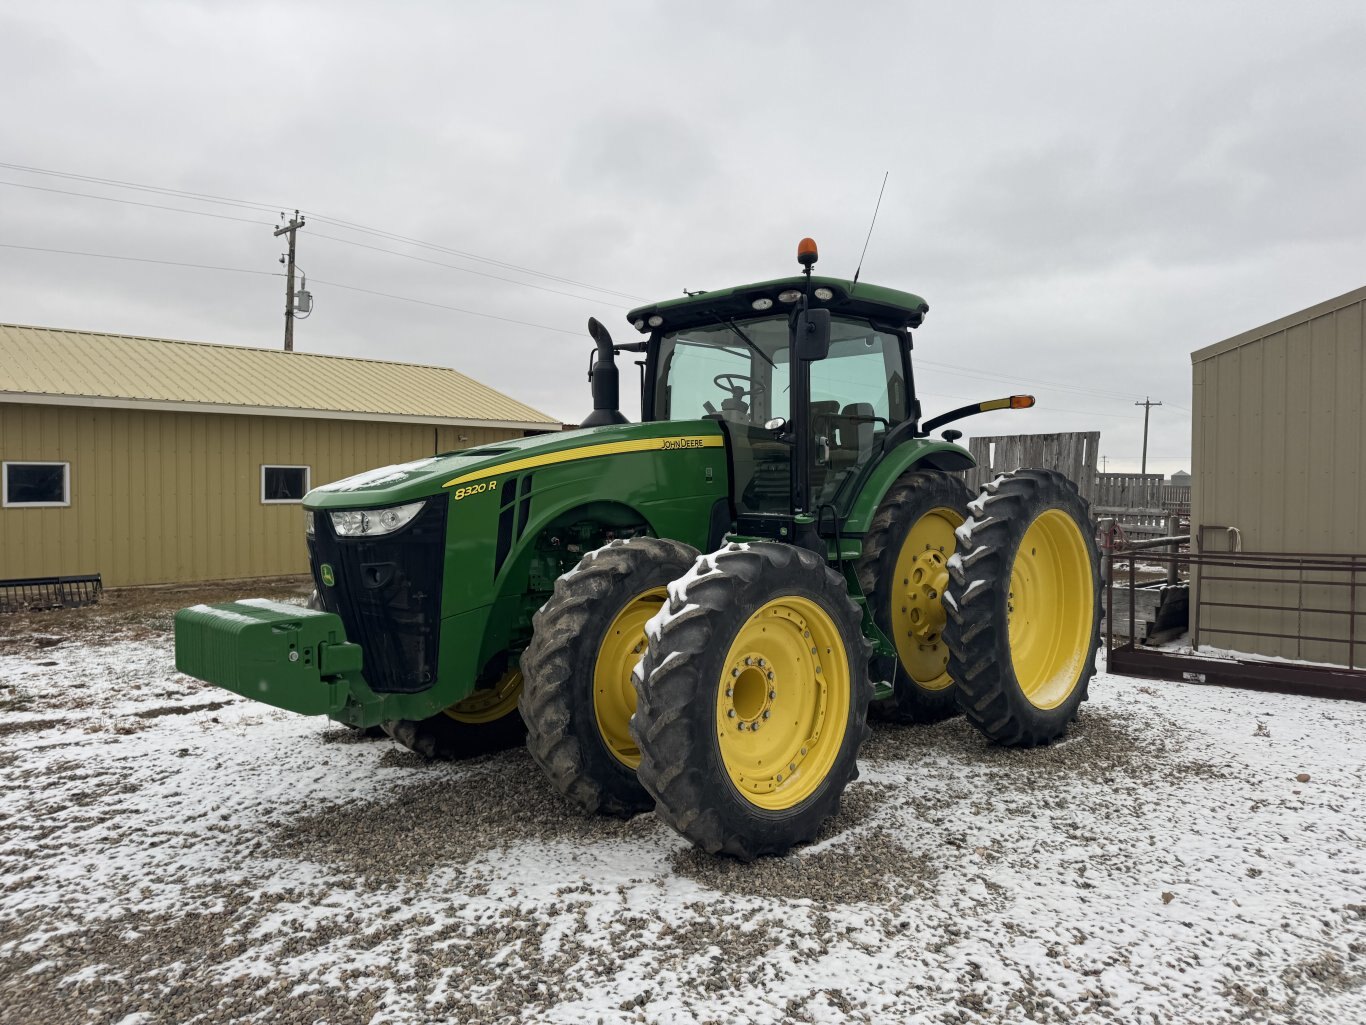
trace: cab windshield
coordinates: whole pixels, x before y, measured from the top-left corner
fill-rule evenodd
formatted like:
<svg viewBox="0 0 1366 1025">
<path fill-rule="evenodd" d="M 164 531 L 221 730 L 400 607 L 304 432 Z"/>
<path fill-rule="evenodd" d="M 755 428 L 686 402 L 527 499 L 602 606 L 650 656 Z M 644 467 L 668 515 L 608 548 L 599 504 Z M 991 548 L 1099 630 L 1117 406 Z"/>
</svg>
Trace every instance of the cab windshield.
<svg viewBox="0 0 1366 1025">
<path fill-rule="evenodd" d="M 656 420 L 718 419 L 732 437 L 738 510 L 759 513 L 791 512 L 791 443 L 784 444 L 764 425 L 777 417 L 792 422 L 790 320 L 785 314 L 739 321 L 706 325 L 666 334 L 659 341 L 653 410 Z M 851 482 L 880 449 L 882 436 L 907 417 L 907 380 L 901 338 L 858 318 L 834 317 L 829 356 L 811 364 L 811 404 L 802 417 L 811 438 L 811 496 L 814 505 L 833 504 L 842 509 L 852 493 Z"/>
</svg>

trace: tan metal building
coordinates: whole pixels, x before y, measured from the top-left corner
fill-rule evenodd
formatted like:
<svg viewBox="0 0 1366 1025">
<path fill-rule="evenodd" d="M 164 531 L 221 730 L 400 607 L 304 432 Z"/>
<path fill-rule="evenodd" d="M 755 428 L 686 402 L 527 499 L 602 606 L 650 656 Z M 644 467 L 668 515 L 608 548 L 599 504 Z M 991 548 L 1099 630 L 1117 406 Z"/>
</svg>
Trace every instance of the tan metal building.
<svg viewBox="0 0 1366 1025">
<path fill-rule="evenodd" d="M 100 573 L 106 587 L 307 573 L 299 500 L 307 489 L 367 469 L 447 451 L 561 428 L 551 417 L 451 369 L 363 359 L 0 324 L 0 579 Z"/>
<path fill-rule="evenodd" d="M 1191 525 L 1208 551 L 1240 546 L 1245 552 L 1366 554 L 1366 291 L 1365 287 L 1193 352 L 1193 468 Z M 1201 593 L 1202 600 L 1284 605 L 1285 609 L 1256 611 L 1209 606 L 1200 609 L 1201 643 L 1266 655 L 1345 664 L 1350 587 L 1302 585 L 1298 580 L 1348 579 L 1337 573 L 1291 574 L 1278 570 L 1260 575 L 1284 584 L 1207 581 Z M 1366 618 L 1356 617 L 1356 662 L 1366 661 L 1362 635 Z M 1366 606 L 1366 577 L 1357 574 L 1356 608 Z M 1330 641 L 1289 640 L 1269 634 L 1327 637 Z M 1333 609 L 1337 614 L 1303 612 L 1305 608 Z M 1219 628 L 1249 631 L 1245 634 L 1222 633 Z"/>
</svg>

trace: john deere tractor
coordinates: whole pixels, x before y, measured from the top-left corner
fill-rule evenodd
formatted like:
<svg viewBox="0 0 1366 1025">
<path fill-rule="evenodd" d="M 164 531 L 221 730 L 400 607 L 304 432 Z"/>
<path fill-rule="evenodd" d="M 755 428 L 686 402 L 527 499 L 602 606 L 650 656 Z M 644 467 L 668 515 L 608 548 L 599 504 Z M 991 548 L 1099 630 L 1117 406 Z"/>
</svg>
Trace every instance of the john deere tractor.
<svg viewBox="0 0 1366 1025">
<path fill-rule="evenodd" d="M 703 849 L 749 859 L 809 840 L 838 807 L 872 714 L 900 722 L 930 722 L 961 711 L 991 742 L 1028 747 L 1059 738 L 1085 698 L 1099 636 L 1098 560 L 1083 498 L 1059 473 L 1025 469 L 999 476 L 973 497 L 957 475 L 975 463 L 946 424 L 975 413 L 1033 405 L 1029 395 L 992 400 L 923 419 L 914 384 L 911 336 L 929 309 L 919 295 L 813 274 L 817 247 L 807 238 L 797 250 L 801 274 L 647 305 L 627 315 L 640 339 L 620 345 L 593 319 L 592 414 L 580 430 L 458 451 L 360 475 L 309 492 L 307 542 L 317 594 L 313 609 L 258 600 L 183 609 L 176 617 L 177 668 L 251 698 L 363 729 L 379 726 L 398 742 L 429 757 L 464 757 L 522 742 L 563 795 L 587 811 L 626 816 L 650 809 Z M 641 353 L 641 424 L 619 413 L 617 354 Z"/>
</svg>

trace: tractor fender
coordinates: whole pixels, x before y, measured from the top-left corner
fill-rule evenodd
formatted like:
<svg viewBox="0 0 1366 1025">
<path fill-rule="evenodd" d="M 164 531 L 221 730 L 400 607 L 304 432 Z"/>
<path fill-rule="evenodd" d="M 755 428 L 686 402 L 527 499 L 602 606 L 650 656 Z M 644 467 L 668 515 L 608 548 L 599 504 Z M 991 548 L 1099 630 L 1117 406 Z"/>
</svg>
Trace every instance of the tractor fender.
<svg viewBox="0 0 1366 1025">
<path fill-rule="evenodd" d="M 977 463 L 970 453 L 960 446 L 945 441 L 917 438 L 911 438 L 892 448 L 878 460 L 864 478 L 841 528 L 843 535 L 860 535 L 865 533 L 884 496 L 899 477 L 908 470 L 921 468 L 952 472 L 962 471 L 976 467 Z"/>
</svg>

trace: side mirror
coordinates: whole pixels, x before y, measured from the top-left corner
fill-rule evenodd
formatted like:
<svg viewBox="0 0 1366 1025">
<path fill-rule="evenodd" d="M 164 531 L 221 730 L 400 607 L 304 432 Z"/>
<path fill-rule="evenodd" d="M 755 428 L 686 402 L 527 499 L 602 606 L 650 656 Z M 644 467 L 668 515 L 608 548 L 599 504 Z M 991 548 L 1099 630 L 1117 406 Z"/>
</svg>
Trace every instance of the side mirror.
<svg viewBox="0 0 1366 1025">
<path fill-rule="evenodd" d="M 809 361 L 821 360 L 828 356 L 831 340 L 831 312 L 827 309 L 810 309 L 799 313 L 796 323 L 794 345 L 795 354 L 798 359 Z"/>
</svg>

